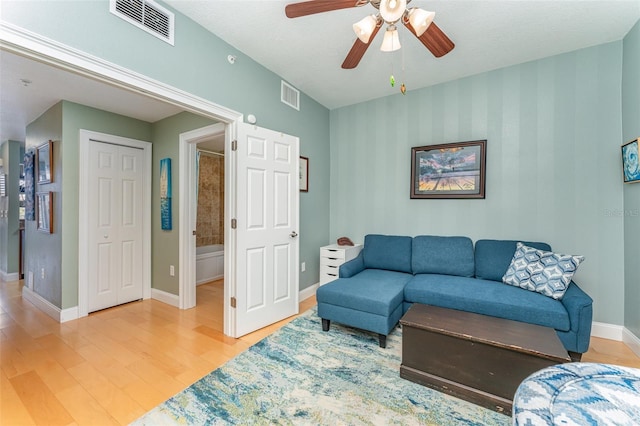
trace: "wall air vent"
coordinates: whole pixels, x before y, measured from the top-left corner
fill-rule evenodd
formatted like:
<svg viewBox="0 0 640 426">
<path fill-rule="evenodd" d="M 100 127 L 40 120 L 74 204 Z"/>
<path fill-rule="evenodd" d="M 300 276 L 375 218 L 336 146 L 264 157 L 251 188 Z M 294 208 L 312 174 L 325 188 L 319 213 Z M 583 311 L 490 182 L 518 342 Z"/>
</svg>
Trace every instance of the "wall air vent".
<svg viewBox="0 0 640 426">
<path fill-rule="evenodd" d="M 285 104 L 299 111 L 300 109 L 300 92 L 292 86 L 285 82 L 286 81 L 281 81 L 281 101 Z"/>
<path fill-rule="evenodd" d="M 174 14 L 164 8 L 151 0 L 110 0 L 110 12 L 119 17 L 135 25 L 151 34 L 172 45 L 174 44 Z"/>
</svg>

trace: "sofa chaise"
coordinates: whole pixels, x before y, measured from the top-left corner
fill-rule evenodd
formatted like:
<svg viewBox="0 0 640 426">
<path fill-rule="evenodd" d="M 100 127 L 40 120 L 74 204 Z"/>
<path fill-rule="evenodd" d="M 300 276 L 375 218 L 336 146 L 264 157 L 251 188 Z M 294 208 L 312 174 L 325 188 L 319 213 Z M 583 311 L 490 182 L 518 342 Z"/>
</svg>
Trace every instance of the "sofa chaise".
<svg viewBox="0 0 640 426">
<path fill-rule="evenodd" d="M 514 255 L 522 248 L 548 254 L 552 250 L 548 244 L 539 242 L 522 242 L 507 240 L 479 240 L 475 244 L 467 237 L 419 236 L 414 237 L 369 234 L 365 238 L 364 246 L 358 257 L 340 266 L 338 279 L 319 287 L 317 291 L 318 312 L 324 331 L 328 331 L 332 321 L 378 334 L 380 347 L 386 347 L 386 337 L 413 303 L 427 304 L 545 326 L 553 328 L 573 360 L 580 360 L 582 354 L 588 350 L 592 319 L 592 299 L 569 278 L 560 295 L 548 295 L 504 283 L 503 279 L 515 265 Z M 525 260 L 531 253 L 524 252 Z"/>
</svg>

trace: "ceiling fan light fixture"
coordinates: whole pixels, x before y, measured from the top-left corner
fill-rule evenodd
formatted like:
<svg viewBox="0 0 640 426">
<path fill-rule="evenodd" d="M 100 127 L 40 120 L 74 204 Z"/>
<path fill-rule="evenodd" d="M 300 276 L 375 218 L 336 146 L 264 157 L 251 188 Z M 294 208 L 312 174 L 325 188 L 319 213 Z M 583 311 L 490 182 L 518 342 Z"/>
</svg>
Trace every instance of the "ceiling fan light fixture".
<svg viewBox="0 0 640 426">
<path fill-rule="evenodd" d="M 428 11 L 418 8 L 412 8 L 409 12 L 409 22 L 413 28 L 416 33 L 418 37 L 422 36 L 429 26 L 433 21 L 435 16 L 435 12 Z"/>
<path fill-rule="evenodd" d="M 385 32 L 384 38 L 380 50 L 384 52 L 390 52 L 395 51 L 400 49 L 401 47 L 399 40 L 398 31 L 394 25 L 390 25 Z"/>
<path fill-rule="evenodd" d="M 385 22 L 391 24 L 396 22 L 401 19 L 404 14 L 406 10 L 407 0 L 380 0 L 379 10 L 381 15 Z"/>
<path fill-rule="evenodd" d="M 357 37 L 365 44 L 369 43 L 372 34 L 377 24 L 377 18 L 373 15 L 369 15 L 353 25 L 353 29 Z"/>
</svg>

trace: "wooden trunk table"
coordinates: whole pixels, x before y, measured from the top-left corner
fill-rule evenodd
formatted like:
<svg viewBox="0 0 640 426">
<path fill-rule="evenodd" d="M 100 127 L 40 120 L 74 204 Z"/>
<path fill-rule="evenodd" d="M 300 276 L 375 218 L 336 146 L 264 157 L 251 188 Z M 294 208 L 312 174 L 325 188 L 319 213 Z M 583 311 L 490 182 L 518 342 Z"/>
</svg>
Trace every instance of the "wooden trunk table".
<svg viewBox="0 0 640 426">
<path fill-rule="evenodd" d="M 511 416 L 513 397 L 519 384 L 532 373 L 548 366 L 572 361 L 552 327 L 551 328 L 462 311 L 415 303 L 400 320 L 403 328 L 400 377 Z"/>
</svg>

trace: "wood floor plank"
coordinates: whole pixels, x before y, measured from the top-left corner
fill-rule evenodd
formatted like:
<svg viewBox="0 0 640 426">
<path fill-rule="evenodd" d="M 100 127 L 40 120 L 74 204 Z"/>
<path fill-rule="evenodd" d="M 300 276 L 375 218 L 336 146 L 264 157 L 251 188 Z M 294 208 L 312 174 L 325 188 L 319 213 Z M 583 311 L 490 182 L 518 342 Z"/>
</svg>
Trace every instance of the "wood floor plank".
<svg viewBox="0 0 640 426">
<path fill-rule="evenodd" d="M 69 413 L 46 385 L 35 371 L 31 371 L 14 377 L 9 379 L 9 381 L 36 424 L 47 425 L 67 425 L 71 424 L 75 421 Z"/>
<path fill-rule="evenodd" d="M 4 373 L 0 371 L 0 425 L 34 425 L 37 424 L 16 392 L 14 387 Z"/>
<path fill-rule="evenodd" d="M 56 394 L 56 396 L 79 425 L 99 425 L 104 426 L 121 424 L 116 419 L 109 414 L 105 408 L 101 406 L 95 398 L 90 395 L 88 391 L 78 384 Z"/>
</svg>

